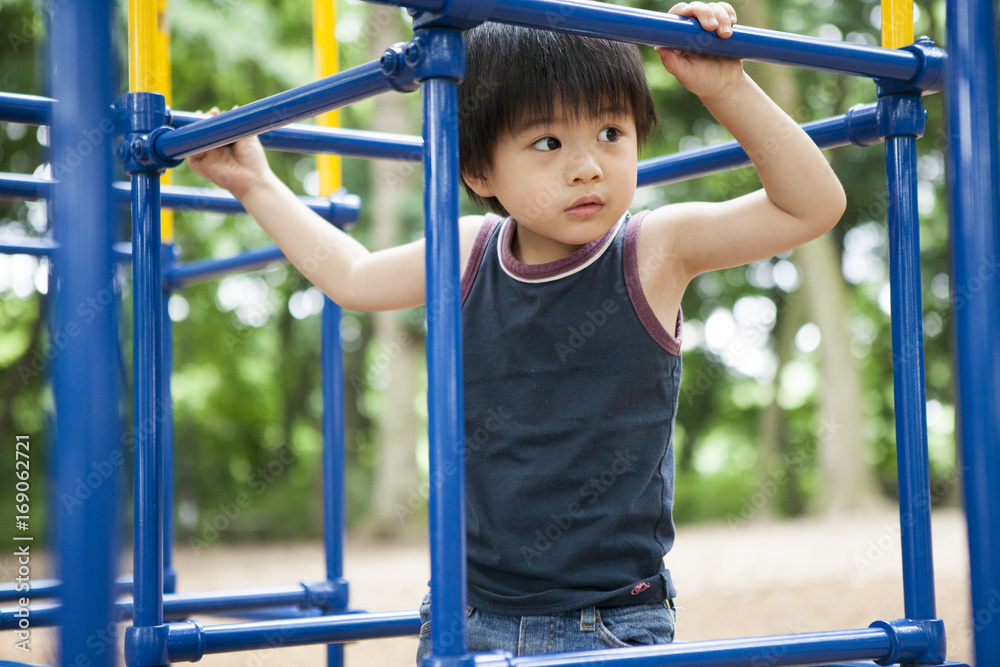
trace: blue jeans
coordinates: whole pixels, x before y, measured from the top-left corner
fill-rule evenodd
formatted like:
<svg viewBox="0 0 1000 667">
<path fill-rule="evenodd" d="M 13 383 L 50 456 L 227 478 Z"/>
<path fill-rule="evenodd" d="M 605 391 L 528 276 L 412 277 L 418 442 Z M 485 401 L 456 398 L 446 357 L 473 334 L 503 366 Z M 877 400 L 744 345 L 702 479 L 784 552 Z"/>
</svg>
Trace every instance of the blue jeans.
<svg viewBox="0 0 1000 667">
<path fill-rule="evenodd" d="M 504 650 L 515 656 L 524 655 L 605 649 L 619 647 L 672 643 L 674 636 L 676 613 L 670 600 L 660 603 L 604 608 L 591 607 L 549 615 L 521 616 L 494 614 L 469 606 L 467 610 L 469 652 Z M 423 658 L 430 655 L 430 594 L 427 593 L 420 607 L 421 625 L 416 665 L 421 665 Z"/>
</svg>

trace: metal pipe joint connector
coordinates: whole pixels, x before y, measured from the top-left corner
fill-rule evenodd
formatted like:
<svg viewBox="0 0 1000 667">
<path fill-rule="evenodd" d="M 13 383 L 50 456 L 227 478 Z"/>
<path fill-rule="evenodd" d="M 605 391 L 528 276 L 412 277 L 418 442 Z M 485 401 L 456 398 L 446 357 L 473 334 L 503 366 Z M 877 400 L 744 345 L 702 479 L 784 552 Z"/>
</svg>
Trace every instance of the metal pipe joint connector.
<svg viewBox="0 0 1000 667">
<path fill-rule="evenodd" d="M 169 664 L 170 660 L 168 653 L 168 637 L 171 627 L 179 624 L 163 624 L 154 626 L 130 626 L 125 629 L 124 640 L 124 652 L 125 662 L 128 667 L 153 667 Z"/>
<path fill-rule="evenodd" d="M 115 101 L 112 108 L 115 115 L 117 132 L 124 137 L 117 150 L 117 156 L 126 173 L 147 172 L 161 173 L 167 168 L 179 165 L 181 160 L 163 160 L 152 149 L 153 142 L 160 133 L 170 131 L 171 114 L 162 94 L 149 92 L 129 93 Z"/>
<path fill-rule="evenodd" d="M 892 643 L 891 654 L 875 662 L 880 665 L 892 665 L 904 663 L 927 664 L 939 664 L 944 662 L 946 651 L 946 640 L 944 623 L 941 619 L 927 620 L 916 620 L 901 619 L 893 621 L 875 621 L 868 627 L 882 629 L 887 633 Z"/>
<path fill-rule="evenodd" d="M 305 609 L 312 608 L 318 608 L 325 612 L 346 610 L 349 599 L 349 582 L 342 577 L 335 580 L 310 583 L 300 583 L 305 592 L 305 596 L 301 608 Z"/>
<path fill-rule="evenodd" d="M 407 10 L 412 18 L 415 29 L 434 27 L 447 27 L 462 30 L 467 30 L 488 20 L 492 13 L 496 0 L 448 0 L 440 12 L 425 11 L 411 8 Z"/>
<path fill-rule="evenodd" d="M 394 89 L 403 92 L 412 92 L 418 89 L 421 81 L 432 78 L 445 78 L 460 81 L 464 78 L 465 62 L 465 49 L 464 38 L 457 29 L 435 28 L 419 28 L 409 42 L 395 44 L 385 51 L 380 62 L 383 73 Z"/>
<path fill-rule="evenodd" d="M 926 125 L 927 113 L 920 95 L 900 93 L 880 95 L 877 104 L 877 128 L 878 136 L 882 138 L 897 136 L 907 136 L 922 137 Z"/>
<path fill-rule="evenodd" d="M 920 65 L 917 75 L 911 80 L 905 83 L 875 78 L 879 88 L 879 95 L 900 93 L 925 94 L 941 92 L 944 86 L 943 73 L 947 56 L 947 52 L 937 46 L 935 42 L 926 36 L 921 36 L 911 44 L 900 49 L 914 53 L 919 57 Z"/>
</svg>

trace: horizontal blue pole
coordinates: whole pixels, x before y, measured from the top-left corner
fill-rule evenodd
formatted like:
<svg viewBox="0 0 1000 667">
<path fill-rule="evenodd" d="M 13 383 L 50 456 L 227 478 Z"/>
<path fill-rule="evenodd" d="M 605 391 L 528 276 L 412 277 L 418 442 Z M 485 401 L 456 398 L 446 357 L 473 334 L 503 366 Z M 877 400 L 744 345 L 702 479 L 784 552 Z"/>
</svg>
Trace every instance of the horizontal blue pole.
<svg viewBox="0 0 1000 667">
<path fill-rule="evenodd" d="M 494 656 L 476 655 L 476 666 L 551 667 L 600 663 L 604 666 L 619 665 L 634 667 L 661 667 L 668 664 L 672 667 L 775 667 L 856 660 L 879 660 L 889 656 L 894 644 L 885 630 L 868 628 L 863 630 L 848 630 L 762 637 L 686 642 L 662 645 L 619 648 L 599 651 L 552 654 L 513 657 L 504 662 Z"/>
<path fill-rule="evenodd" d="M 161 189 L 161 206 L 166 209 L 208 211 L 226 213 L 245 213 L 243 206 L 235 197 L 220 189 L 170 185 L 163 185 Z M 300 201 L 323 218 L 340 227 L 356 222 L 360 212 L 360 198 L 350 194 L 336 193 L 329 198 L 299 196 Z M 12 198 L 30 200 L 50 199 L 55 181 L 21 174 L 1 173 L 0 178 L 0 198 Z M 115 202 L 120 206 L 131 206 L 131 184 L 127 182 L 115 182 L 112 193 Z"/>
<path fill-rule="evenodd" d="M 161 207 L 166 209 L 205 211 L 239 214 L 245 212 L 243 205 L 226 191 L 219 189 L 172 185 L 163 185 L 161 189 Z M 340 227 L 356 222 L 360 211 L 360 198 L 355 195 L 336 193 L 329 198 L 300 196 L 298 200 L 325 219 Z M 130 194 L 130 183 L 118 182 L 113 185 L 117 201 L 123 204 L 128 202 Z"/>
<path fill-rule="evenodd" d="M 195 153 L 231 143 L 239 139 L 257 134 L 332 110 L 392 89 L 389 80 L 382 71 L 380 63 L 374 61 L 266 98 L 157 136 L 153 144 L 153 152 L 158 158 L 168 162 Z"/>
<path fill-rule="evenodd" d="M 0 93 L 0 122 L 11 122 L 32 125 L 50 125 L 53 107 L 53 99 L 45 97 L 7 93 Z"/>
<path fill-rule="evenodd" d="M 323 601 L 315 598 L 300 585 L 228 591 L 211 591 L 199 593 L 175 594 L 165 594 L 163 608 L 165 618 L 181 619 L 198 614 L 219 615 L 233 613 L 294 607 L 298 617 L 304 609 L 318 609 Z M 62 605 L 58 603 L 31 604 L 31 627 L 48 627 L 60 625 Z M 17 607 L 0 609 L 0 631 L 18 628 L 19 617 L 15 616 Z M 132 600 L 121 600 L 115 603 L 115 617 L 120 620 L 131 619 L 133 614 Z M 30 596 L 34 599 L 38 597 L 33 585 Z"/>
<path fill-rule="evenodd" d="M 321 617 L 229 624 L 203 627 L 195 623 L 173 623 L 168 626 L 167 650 L 170 661 L 195 661 L 205 654 L 326 643 L 338 643 L 366 639 L 408 636 L 416 636 L 419 632 L 421 623 L 418 610 L 409 611 L 341 614 Z"/>
<path fill-rule="evenodd" d="M 56 579 L 31 581 L 30 597 L 34 600 L 49 598 L 56 598 L 60 596 L 62 582 Z M 0 587 L 0 602 L 8 602 L 24 596 L 23 592 L 17 591 L 14 583 L 2 583 Z M 117 577 L 113 585 L 113 590 L 116 595 L 130 594 L 132 589 L 131 575 Z"/>
<path fill-rule="evenodd" d="M 262 143 L 269 149 L 312 154 L 335 154 L 349 157 L 398 160 L 419 162 L 422 158 L 423 140 L 418 136 L 349 129 L 303 125 L 291 125 L 268 131 L 260 135 Z M 46 97 L 0 93 L 0 122 L 15 122 L 34 125 L 47 125 L 51 116 L 54 100 Z M 209 117 L 205 114 L 173 110 L 171 114 L 171 126 L 179 128 L 188 126 Z"/>
<path fill-rule="evenodd" d="M 487 17 L 493 21 L 647 45 L 655 45 L 700 53 L 822 70 L 854 75 L 908 82 L 916 78 L 922 69 L 921 59 L 916 53 L 802 36 L 736 25 L 731 37 L 723 39 L 702 29 L 697 21 L 665 13 L 595 2 L 580 2 L 576 0 L 496 0 Z M 450 5 L 457 7 L 456 14 L 471 4 L 437 0 L 373 0 L 380 3 L 440 13 Z"/>
<path fill-rule="evenodd" d="M 638 170 L 638 186 L 646 186 L 690 179 L 750 165 L 751 161 L 741 146 L 735 141 L 728 142 L 641 161 Z M 873 103 L 855 107 L 845 114 L 805 124 L 801 126 L 822 150 L 850 144 L 865 146 L 881 141 L 878 136 L 876 125 L 877 105 Z"/>
<path fill-rule="evenodd" d="M 24 254 L 37 256 L 50 257 L 55 253 L 57 246 L 54 242 L 40 239 L 38 240 L 27 238 L 9 241 L 4 241 L 0 240 L 0 254 Z M 4 600 L 5 591 L 0 589 L 0 601 Z M 34 592 L 34 585 L 32 588 Z"/>
<path fill-rule="evenodd" d="M 200 260 L 179 264 L 165 273 L 164 280 L 171 288 L 181 288 L 199 282 L 210 280 L 241 271 L 251 271 L 263 268 L 275 261 L 284 260 L 284 254 L 277 245 L 248 251 L 228 258 Z"/>
<path fill-rule="evenodd" d="M 271 130 L 260 135 L 261 142 L 269 149 L 311 154 L 335 154 L 347 157 L 417 161 L 422 159 L 423 139 L 418 136 L 329 127 L 302 125 L 291 125 Z M 173 111 L 171 125 L 175 127 L 184 127 L 208 117 L 207 115 L 188 112 Z"/>
</svg>

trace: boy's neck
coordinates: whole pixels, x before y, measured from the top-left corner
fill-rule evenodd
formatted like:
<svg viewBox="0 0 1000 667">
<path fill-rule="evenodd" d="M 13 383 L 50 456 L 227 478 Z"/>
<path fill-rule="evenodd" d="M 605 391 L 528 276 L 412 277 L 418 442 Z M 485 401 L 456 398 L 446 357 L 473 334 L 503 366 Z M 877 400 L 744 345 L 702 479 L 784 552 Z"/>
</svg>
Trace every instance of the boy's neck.
<svg viewBox="0 0 1000 667">
<path fill-rule="evenodd" d="M 524 264 L 531 265 L 544 264 L 560 260 L 570 255 L 583 246 L 565 244 L 550 238 L 535 233 L 517 224 L 514 219 L 514 231 L 511 243 L 511 252 L 518 261 Z"/>
</svg>

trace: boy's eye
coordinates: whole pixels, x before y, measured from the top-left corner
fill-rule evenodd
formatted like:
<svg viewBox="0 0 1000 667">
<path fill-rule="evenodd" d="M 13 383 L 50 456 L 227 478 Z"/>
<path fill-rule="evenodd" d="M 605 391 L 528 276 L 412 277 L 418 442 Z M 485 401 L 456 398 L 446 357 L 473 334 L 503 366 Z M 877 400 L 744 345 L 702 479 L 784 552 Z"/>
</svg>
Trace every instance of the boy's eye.
<svg viewBox="0 0 1000 667">
<path fill-rule="evenodd" d="M 602 129 L 598 136 L 599 141 L 611 143 L 617 141 L 621 134 L 621 133 L 617 128 L 611 127 L 607 127 Z"/>
<path fill-rule="evenodd" d="M 533 144 L 534 148 L 543 151 L 554 151 L 561 147 L 559 140 L 550 136 L 541 138 Z"/>
</svg>

